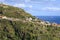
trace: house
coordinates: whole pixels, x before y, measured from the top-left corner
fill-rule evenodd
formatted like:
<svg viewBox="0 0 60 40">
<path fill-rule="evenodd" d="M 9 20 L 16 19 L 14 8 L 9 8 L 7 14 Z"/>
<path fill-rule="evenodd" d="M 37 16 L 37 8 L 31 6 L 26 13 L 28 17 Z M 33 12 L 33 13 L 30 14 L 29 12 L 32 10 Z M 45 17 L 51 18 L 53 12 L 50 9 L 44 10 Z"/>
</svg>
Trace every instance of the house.
<svg viewBox="0 0 60 40">
<path fill-rule="evenodd" d="M 53 26 L 57 26 L 57 23 L 52 23 L 51 25 Z"/>
<path fill-rule="evenodd" d="M 7 17 L 6 16 L 2 16 L 2 19 L 6 19 Z"/>
<path fill-rule="evenodd" d="M 32 21 L 32 20 L 31 16 L 30 18 L 26 18 L 26 21 Z"/>
<path fill-rule="evenodd" d="M 45 25 L 50 25 L 52 24 L 48 21 L 44 22 L 47 24 Z"/>
<path fill-rule="evenodd" d="M 43 25 L 47 24 L 43 21 L 39 22 Z"/>
<path fill-rule="evenodd" d="M 32 21 L 32 18 L 30 16 L 29 21 Z"/>
<path fill-rule="evenodd" d="M 8 6 L 3 6 L 3 8 L 8 8 Z"/>
</svg>

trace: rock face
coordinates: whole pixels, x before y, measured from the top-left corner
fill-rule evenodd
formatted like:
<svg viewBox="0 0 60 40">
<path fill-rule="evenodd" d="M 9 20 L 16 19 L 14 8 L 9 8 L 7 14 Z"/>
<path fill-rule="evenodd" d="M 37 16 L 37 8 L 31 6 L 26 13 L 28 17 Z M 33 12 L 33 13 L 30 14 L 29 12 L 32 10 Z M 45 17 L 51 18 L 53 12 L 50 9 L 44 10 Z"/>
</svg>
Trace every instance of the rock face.
<svg viewBox="0 0 60 40">
<path fill-rule="evenodd" d="M 46 25 L 48 26 L 44 25 L 47 24 L 45 22 L 41 23 L 42 21 L 38 19 L 30 14 L 24 11 L 23 9 L 11 6 L 8 5 L 2 5 L 2 7 L 0 3 L 0 40 L 60 40 L 60 27 L 55 26 L 55 27 L 51 25 Z M 28 18 L 28 20 L 25 19 Z M 7 6 L 8 8 L 5 7 Z M 14 20 L 16 21 L 11 21 Z M 4 7 L 4 8 L 3 9 L 3 7 Z M 2 11 L 2 12 L 1 13 L 1 11 Z M 3 14 L 2 15 L 2 13 L 3 13 Z M 17 21 L 18 20 L 20 21 Z"/>
</svg>

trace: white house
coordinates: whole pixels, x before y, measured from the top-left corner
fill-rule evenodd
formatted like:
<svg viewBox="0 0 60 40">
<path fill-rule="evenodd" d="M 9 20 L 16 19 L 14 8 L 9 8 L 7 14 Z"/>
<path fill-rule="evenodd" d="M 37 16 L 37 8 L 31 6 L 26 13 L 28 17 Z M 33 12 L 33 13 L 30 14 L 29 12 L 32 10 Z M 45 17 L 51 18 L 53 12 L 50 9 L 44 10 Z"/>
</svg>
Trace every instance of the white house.
<svg viewBox="0 0 60 40">
<path fill-rule="evenodd" d="M 2 19 L 6 19 L 7 17 L 6 16 L 2 16 Z"/>
<path fill-rule="evenodd" d="M 52 26 L 57 26 L 57 23 L 52 23 Z"/>
<path fill-rule="evenodd" d="M 26 18 L 26 21 L 32 21 L 32 20 L 31 16 L 30 18 Z"/>
<path fill-rule="evenodd" d="M 3 8 L 8 8 L 8 6 L 3 6 Z"/>
<path fill-rule="evenodd" d="M 46 25 L 50 25 L 52 24 L 48 21 L 46 21 Z"/>
<path fill-rule="evenodd" d="M 43 21 L 39 22 L 43 25 L 47 24 Z"/>
<path fill-rule="evenodd" d="M 32 21 L 32 18 L 30 16 L 29 21 Z"/>
</svg>

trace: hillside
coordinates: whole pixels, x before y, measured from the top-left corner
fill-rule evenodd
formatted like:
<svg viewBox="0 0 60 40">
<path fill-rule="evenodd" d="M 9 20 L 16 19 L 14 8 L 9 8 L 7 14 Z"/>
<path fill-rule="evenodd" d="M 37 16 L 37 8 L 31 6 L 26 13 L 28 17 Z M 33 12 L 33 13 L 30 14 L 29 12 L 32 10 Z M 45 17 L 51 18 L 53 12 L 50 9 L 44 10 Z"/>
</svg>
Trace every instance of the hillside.
<svg viewBox="0 0 60 40">
<path fill-rule="evenodd" d="M 60 40 L 60 27 L 49 25 L 50 24 L 46 25 L 47 23 L 42 22 L 42 20 L 39 20 L 39 19 L 24 11 L 23 9 L 11 6 L 2 4 L 0 4 L 0 40 Z"/>
</svg>

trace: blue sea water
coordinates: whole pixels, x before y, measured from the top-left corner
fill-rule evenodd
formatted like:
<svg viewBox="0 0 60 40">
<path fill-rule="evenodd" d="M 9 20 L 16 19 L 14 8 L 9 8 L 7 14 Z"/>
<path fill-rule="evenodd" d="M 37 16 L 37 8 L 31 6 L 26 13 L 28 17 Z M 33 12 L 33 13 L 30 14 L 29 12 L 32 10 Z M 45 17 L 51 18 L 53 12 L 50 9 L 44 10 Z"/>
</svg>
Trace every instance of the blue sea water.
<svg viewBox="0 0 60 40">
<path fill-rule="evenodd" d="M 37 16 L 38 18 L 44 21 L 49 21 L 50 23 L 54 23 L 54 22 L 58 24 L 60 24 L 60 16 Z"/>
</svg>

